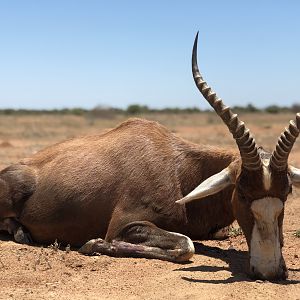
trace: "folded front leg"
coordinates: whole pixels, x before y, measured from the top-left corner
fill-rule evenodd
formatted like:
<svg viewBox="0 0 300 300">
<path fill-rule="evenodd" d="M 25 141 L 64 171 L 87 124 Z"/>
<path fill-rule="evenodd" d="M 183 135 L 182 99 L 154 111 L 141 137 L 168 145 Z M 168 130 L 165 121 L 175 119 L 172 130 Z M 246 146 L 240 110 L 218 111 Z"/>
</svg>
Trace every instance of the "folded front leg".
<svg viewBox="0 0 300 300">
<path fill-rule="evenodd" d="M 152 223 L 144 221 L 144 222 L 138 221 L 140 222 L 133 222 L 128 224 L 113 238 L 107 241 L 100 239 L 93 239 L 88 242 L 79 249 L 80 253 L 89 254 L 99 253 L 112 256 L 127 257 L 136 257 L 153 258 L 177 262 L 188 261 L 194 253 L 194 247 L 192 241 L 186 236 L 176 233 L 160 229 Z"/>
</svg>

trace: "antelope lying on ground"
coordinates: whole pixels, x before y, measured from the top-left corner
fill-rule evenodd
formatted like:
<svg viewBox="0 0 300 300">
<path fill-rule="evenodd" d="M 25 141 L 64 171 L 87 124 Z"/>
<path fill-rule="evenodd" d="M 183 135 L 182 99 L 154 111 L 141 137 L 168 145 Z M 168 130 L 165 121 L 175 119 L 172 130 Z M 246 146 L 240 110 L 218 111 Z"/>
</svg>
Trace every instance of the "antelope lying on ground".
<svg viewBox="0 0 300 300">
<path fill-rule="evenodd" d="M 228 127 L 240 150 L 235 152 L 208 146 L 194 144 L 181 139 L 157 123 L 138 119 L 131 119 L 105 134 L 77 138 L 53 145 L 20 162 L 0 171 L 0 229 L 13 233 L 16 241 L 26 243 L 31 239 L 39 243 L 51 243 L 56 239 L 62 243 L 80 247 L 80 251 L 87 254 L 100 253 L 117 256 L 131 256 L 163 259 L 178 262 L 190 259 L 195 252 L 191 239 L 204 239 L 237 219 L 247 239 L 250 257 L 250 271 L 254 276 L 267 279 L 286 278 L 287 274 L 281 250 L 283 244 L 282 225 L 284 213 L 284 204 L 293 184 L 300 183 L 300 170 L 287 165 L 287 159 L 300 129 L 300 115 L 296 116 L 296 123 L 292 121 L 279 139 L 275 151 L 270 154 L 259 148 L 245 126 L 204 82 L 199 72 L 196 59 L 197 36 L 193 50 L 193 74 L 197 87 Z M 197 198 L 203 198 L 196 202 L 188 203 Z"/>
</svg>

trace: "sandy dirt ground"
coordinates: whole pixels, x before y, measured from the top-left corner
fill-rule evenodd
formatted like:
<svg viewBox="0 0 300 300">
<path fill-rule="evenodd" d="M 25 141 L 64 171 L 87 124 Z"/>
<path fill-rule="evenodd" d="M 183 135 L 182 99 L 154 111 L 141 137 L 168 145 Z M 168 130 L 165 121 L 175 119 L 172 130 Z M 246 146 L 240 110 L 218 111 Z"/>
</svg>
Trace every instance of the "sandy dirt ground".
<svg viewBox="0 0 300 300">
<path fill-rule="evenodd" d="M 232 237 L 223 241 L 195 241 L 196 253 L 188 264 L 177 264 L 156 260 L 108 257 L 103 255 L 90 257 L 79 254 L 75 251 L 63 248 L 58 249 L 54 242 L 53 246 L 41 245 L 30 246 L 17 244 L 6 234 L 0 234 L 0 299 L 300 299 L 300 238 L 295 235 L 300 228 L 300 190 L 295 189 L 286 204 L 284 227 L 285 244 L 283 252 L 289 272 L 288 281 L 271 282 L 258 280 L 254 281 L 249 279 L 246 274 L 247 256 L 247 247 L 243 235 L 236 235 L 236 230 L 232 231 Z M 107 130 L 126 118 L 121 116 L 111 116 L 105 119 L 98 119 L 94 117 L 58 116 L 42 115 L 44 116 L 0 116 L 0 168 L 4 167 L 53 143 L 67 138 Z M 199 114 L 197 115 L 151 115 L 145 117 L 159 121 L 181 136 L 195 142 L 223 146 L 229 148 L 235 146 L 227 130 L 213 114 Z M 284 114 L 276 115 L 253 114 L 242 116 L 254 134 L 257 141 L 268 149 L 272 149 L 276 142 L 278 136 L 294 115 Z M 300 141 L 297 142 L 289 161 L 300 168 Z"/>
</svg>

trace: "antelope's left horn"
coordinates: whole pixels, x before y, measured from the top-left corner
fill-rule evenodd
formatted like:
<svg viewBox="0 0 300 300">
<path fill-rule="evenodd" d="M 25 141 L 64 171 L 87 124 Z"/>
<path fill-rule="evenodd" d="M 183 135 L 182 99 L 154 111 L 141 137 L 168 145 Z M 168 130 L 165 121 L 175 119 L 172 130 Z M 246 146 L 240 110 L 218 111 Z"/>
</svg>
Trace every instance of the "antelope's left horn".
<svg viewBox="0 0 300 300">
<path fill-rule="evenodd" d="M 274 169 L 280 171 L 284 170 L 287 168 L 288 164 L 288 158 L 291 151 L 296 140 L 299 135 L 300 131 L 300 113 L 297 113 L 296 116 L 295 120 L 291 120 L 287 129 L 286 127 L 283 133 L 282 133 L 278 139 L 278 141 L 275 149 L 272 154 L 270 161 L 270 166 Z"/>
</svg>

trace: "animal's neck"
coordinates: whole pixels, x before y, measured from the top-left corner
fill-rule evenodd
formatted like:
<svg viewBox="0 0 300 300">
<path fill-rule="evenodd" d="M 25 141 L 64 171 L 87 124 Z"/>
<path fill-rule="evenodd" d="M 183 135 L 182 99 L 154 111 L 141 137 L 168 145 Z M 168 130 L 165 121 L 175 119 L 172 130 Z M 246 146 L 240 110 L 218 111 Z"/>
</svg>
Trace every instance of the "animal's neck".
<svg viewBox="0 0 300 300">
<path fill-rule="evenodd" d="M 176 163 L 178 175 L 180 182 L 183 196 L 187 194 L 191 191 L 203 181 L 207 178 L 219 172 L 226 167 L 239 156 L 237 151 L 228 150 L 210 146 L 206 146 L 198 145 L 190 143 L 182 146 L 182 149 L 179 149 L 180 156 L 178 155 Z"/>
<path fill-rule="evenodd" d="M 186 144 L 183 153 L 177 157 L 177 170 L 183 196 L 187 194 L 191 191 L 203 181 L 210 176 L 219 172 L 230 164 L 234 160 L 238 157 L 238 152 L 228 151 L 223 149 L 191 144 L 192 145 Z M 182 230 L 183 233 L 188 234 L 191 238 L 198 239 L 209 238 L 211 233 L 232 223 L 234 219 L 231 203 L 232 187 L 230 187 L 221 192 L 206 198 L 187 204 L 186 209 L 188 223 Z"/>
</svg>

